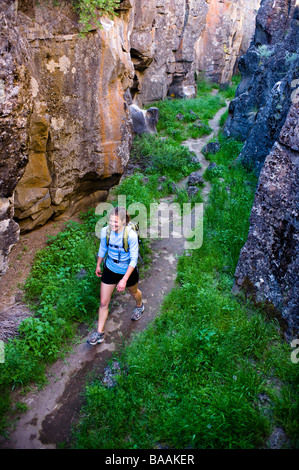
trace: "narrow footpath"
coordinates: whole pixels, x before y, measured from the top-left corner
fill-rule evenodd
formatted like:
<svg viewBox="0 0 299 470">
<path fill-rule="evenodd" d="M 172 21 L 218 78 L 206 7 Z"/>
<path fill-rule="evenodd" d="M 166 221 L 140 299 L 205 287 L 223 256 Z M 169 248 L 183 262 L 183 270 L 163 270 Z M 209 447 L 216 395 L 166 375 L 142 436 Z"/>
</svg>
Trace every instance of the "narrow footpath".
<svg viewBox="0 0 299 470">
<path fill-rule="evenodd" d="M 59 360 L 47 370 L 47 385 L 40 391 L 36 386 L 25 396 L 21 395 L 14 397 L 17 401 L 21 401 L 27 405 L 28 411 L 17 417 L 9 438 L 0 440 L 0 448 L 23 449 L 55 449 L 60 442 L 67 443 L 72 427 L 77 420 L 84 401 L 83 393 L 88 377 L 101 377 L 110 360 L 120 347 L 136 333 L 146 328 L 148 324 L 159 314 L 159 310 L 165 296 L 174 286 L 177 273 L 177 259 L 184 251 L 185 238 L 176 238 L 170 237 L 170 239 L 155 239 L 151 245 L 153 258 L 150 270 L 140 282 L 140 288 L 143 294 L 143 300 L 146 308 L 143 317 L 137 322 L 132 322 L 130 317 L 134 304 L 130 295 L 126 293 L 115 293 L 105 328 L 106 334 L 105 342 L 94 347 L 88 345 L 84 339 L 74 347 L 72 352 L 63 360 Z M 227 110 L 227 106 L 220 109 L 209 124 L 214 133 L 195 140 L 189 140 L 183 143 L 194 151 L 201 164 L 200 174 L 204 173 L 209 163 L 201 152 L 202 148 L 212 138 L 218 134 L 220 117 Z M 211 187 L 207 182 L 202 191 L 205 205 Z M 169 197 L 160 200 L 170 202 Z M 186 184 L 187 178 L 180 185 Z M 95 311 L 95 327 L 97 315 Z"/>
</svg>

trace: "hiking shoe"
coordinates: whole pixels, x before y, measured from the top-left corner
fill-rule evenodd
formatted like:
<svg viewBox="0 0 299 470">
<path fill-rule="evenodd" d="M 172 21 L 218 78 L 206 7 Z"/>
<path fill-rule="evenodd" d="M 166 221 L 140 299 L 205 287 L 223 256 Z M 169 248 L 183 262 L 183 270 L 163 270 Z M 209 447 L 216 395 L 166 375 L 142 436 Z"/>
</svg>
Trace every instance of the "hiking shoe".
<svg viewBox="0 0 299 470">
<path fill-rule="evenodd" d="M 143 313 L 144 309 L 145 308 L 143 302 L 142 305 L 139 307 L 135 307 L 135 308 L 131 316 L 131 319 L 135 321 L 139 320 L 141 317 Z"/>
<path fill-rule="evenodd" d="M 91 335 L 87 341 L 87 343 L 91 345 L 95 345 L 104 341 L 104 333 L 95 332 L 91 334 Z"/>
</svg>

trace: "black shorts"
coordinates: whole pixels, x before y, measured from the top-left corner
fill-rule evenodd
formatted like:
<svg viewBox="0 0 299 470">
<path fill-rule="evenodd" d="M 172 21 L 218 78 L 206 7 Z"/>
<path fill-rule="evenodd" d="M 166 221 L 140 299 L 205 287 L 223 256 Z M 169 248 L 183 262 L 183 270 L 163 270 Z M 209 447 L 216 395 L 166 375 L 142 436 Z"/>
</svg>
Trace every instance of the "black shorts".
<svg viewBox="0 0 299 470">
<path fill-rule="evenodd" d="M 103 273 L 100 281 L 106 284 L 118 284 L 119 281 L 123 278 L 124 274 L 122 274 L 116 273 L 112 271 L 105 266 L 103 270 Z M 139 274 L 138 269 L 136 266 L 131 274 L 127 282 L 126 287 L 130 287 L 136 285 L 134 284 L 138 283 L 139 278 Z"/>
</svg>

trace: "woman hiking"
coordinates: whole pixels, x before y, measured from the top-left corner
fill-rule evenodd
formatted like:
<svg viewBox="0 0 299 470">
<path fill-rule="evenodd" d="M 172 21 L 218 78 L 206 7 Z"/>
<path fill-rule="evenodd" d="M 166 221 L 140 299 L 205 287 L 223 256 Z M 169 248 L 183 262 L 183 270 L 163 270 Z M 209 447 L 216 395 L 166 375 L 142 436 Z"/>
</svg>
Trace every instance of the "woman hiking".
<svg viewBox="0 0 299 470">
<path fill-rule="evenodd" d="M 96 275 L 101 278 L 100 303 L 98 322 L 98 328 L 96 332 L 92 333 L 90 337 L 87 341 L 90 345 L 95 345 L 104 341 L 104 326 L 107 319 L 109 306 L 114 289 L 116 288 L 119 293 L 127 289 L 136 302 L 136 306 L 131 316 L 131 320 L 139 320 L 144 310 L 144 306 L 142 300 L 142 294 L 138 287 L 139 274 L 137 266 L 139 245 L 138 240 L 138 235 L 135 230 L 130 229 L 127 236 L 128 250 L 125 250 L 124 243 L 125 230 L 129 223 L 130 217 L 124 207 L 116 207 L 109 213 L 109 225 L 101 229 L 101 239 L 96 269 Z M 107 254 L 102 273 L 101 264 Z"/>
</svg>

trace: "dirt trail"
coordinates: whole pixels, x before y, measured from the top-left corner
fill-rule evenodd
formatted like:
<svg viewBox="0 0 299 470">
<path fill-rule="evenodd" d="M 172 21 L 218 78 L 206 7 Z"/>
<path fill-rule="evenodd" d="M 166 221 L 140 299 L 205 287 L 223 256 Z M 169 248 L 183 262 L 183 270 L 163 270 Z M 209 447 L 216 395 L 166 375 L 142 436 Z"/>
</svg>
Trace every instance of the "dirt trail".
<svg viewBox="0 0 299 470">
<path fill-rule="evenodd" d="M 84 337 L 74 348 L 72 352 L 63 360 L 58 361 L 48 369 L 47 374 L 48 384 L 41 390 L 34 388 L 25 397 L 19 396 L 15 398 L 28 406 L 28 411 L 18 417 L 9 438 L 0 442 L 0 447 L 15 449 L 56 449 L 59 442 L 67 442 L 72 426 L 78 418 L 83 402 L 82 394 L 88 375 L 102 376 L 105 368 L 115 352 L 135 333 L 146 328 L 147 324 L 159 314 L 159 310 L 165 296 L 174 287 L 177 270 L 177 259 L 184 251 L 185 238 L 175 238 L 171 236 L 169 239 L 158 239 L 153 241 L 152 246 L 153 259 L 150 271 L 140 282 L 140 288 L 143 294 L 143 300 L 146 308 L 143 317 L 137 322 L 131 322 L 130 314 L 134 304 L 129 294 L 125 293 L 114 295 L 105 329 L 107 338 L 104 343 L 95 347 L 88 346 Z M 204 159 L 201 149 L 212 137 L 218 133 L 220 118 L 227 108 L 223 106 L 209 123 L 214 134 L 195 140 L 189 140 L 183 143 L 195 152 L 202 166 L 201 175 L 210 163 Z M 210 187 L 208 183 L 203 189 L 204 200 L 206 200 Z M 164 198 L 163 201 L 171 202 L 171 198 Z M 181 184 L 186 184 L 186 179 Z"/>
</svg>

